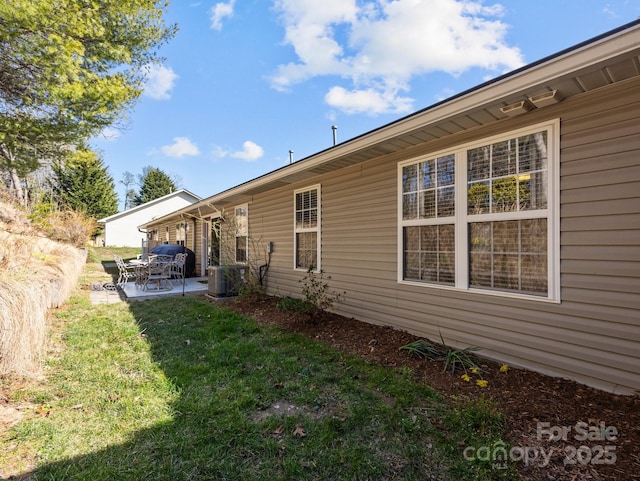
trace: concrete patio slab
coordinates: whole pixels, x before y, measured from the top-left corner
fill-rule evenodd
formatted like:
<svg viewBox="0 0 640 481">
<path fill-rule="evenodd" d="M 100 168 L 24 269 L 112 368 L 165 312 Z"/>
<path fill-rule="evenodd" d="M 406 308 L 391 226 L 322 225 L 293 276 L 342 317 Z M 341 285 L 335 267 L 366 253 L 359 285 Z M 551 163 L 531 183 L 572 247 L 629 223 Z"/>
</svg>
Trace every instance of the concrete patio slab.
<svg viewBox="0 0 640 481">
<path fill-rule="evenodd" d="M 194 277 L 185 279 L 184 289 L 181 282 L 176 279 L 171 280 L 173 287 L 171 290 L 152 291 L 144 291 L 141 286 L 137 286 L 134 281 L 127 282 L 123 289 L 118 288 L 111 282 L 100 284 L 91 285 L 90 299 L 93 304 L 107 304 L 128 301 L 132 301 L 150 299 L 160 297 L 172 296 L 191 295 L 206 294 L 208 287 L 208 281 L 207 277 Z"/>
<path fill-rule="evenodd" d="M 205 294 L 208 289 L 208 281 L 207 277 L 195 277 L 185 279 L 185 286 L 177 279 L 172 279 L 171 283 L 173 287 L 169 290 L 143 290 L 141 286 L 136 285 L 134 281 L 127 282 L 122 290 L 127 300 L 133 301 L 136 300 L 142 300 L 159 297 L 188 295 L 201 294 Z"/>
</svg>

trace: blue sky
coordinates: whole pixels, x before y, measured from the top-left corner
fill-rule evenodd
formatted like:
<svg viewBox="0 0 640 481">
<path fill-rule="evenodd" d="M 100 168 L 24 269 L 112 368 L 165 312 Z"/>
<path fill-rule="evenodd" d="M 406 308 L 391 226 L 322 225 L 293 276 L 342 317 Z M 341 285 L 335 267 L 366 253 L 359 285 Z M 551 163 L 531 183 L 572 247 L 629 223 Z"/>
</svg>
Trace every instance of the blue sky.
<svg viewBox="0 0 640 481">
<path fill-rule="evenodd" d="M 179 32 L 160 52 L 166 62 L 149 68 L 144 95 L 117 128 L 107 130 L 93 141 L 114 179 L 122 208 L 124 195 L 123 174 L 128 171 L 137 177 L 146 166 L 157 167 L 178 180 L 180 186 L 204 198 L 288 164 L 291 149 L 296 162 L 333 145 L 332 125 L 337 126 L 337 141 L 343 142 L 510 71 L 639 18 L 640 0 L 513 0 L 504 2 L 445 0 L 249 0 L 203 1 L 174 0 L 167 11 L 166 22 L 178 24 Z"/>
</svg>

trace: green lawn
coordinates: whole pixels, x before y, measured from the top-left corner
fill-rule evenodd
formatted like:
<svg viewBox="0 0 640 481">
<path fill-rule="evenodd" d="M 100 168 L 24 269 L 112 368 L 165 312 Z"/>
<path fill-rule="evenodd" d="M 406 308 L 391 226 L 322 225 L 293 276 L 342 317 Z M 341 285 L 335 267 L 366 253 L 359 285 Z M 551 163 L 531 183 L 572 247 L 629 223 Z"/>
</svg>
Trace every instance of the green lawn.
<svg viewBox="0 0 640 481">
<path fill-rule="evenodd" d="M 57 313 L 61 326 L 53 332 L 59 347 L 47 362 L 46 381 L 15 393 L 13 402 L 34 403 L 25 420 L 0 436 L 0 445 L 11 447 L 0 451 L 0 475 L 30 472 L 33 480 L 343 480 L 395 480 L 516 479 L 515 470 L 493 469 L 490 462 L 469 462 L 462 455 L 465 446 L 491 446 L 505 437 L 502 417 L 485 400 L 463 405 L 450 405 L 428 387 L 415 381 L 410 371 L 376 367 L 299 336 L 266 327 L 201 299 L 187 297 L 93 306 L 81 295 L 74 297 L 66 310 Z"/>
</svg>

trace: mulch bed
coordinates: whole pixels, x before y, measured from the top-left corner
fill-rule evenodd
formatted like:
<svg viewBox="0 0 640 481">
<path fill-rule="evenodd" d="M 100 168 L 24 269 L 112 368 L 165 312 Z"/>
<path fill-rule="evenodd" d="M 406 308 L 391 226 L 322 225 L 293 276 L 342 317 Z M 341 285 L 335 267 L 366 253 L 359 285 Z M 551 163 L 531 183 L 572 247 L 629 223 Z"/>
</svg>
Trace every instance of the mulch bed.
<svg viewBox="0 0 640 481">
<path fill-rule="evenodd" d="M 500 372 L 500 364 L 482 360 L 482 378 L 488 382 L 486 387 L 477 386 L 473 380 L 466 382 L 460 378 L 460 373 L 443 372 L 443 362 L 419 359 L 398 348 L 419 339 L 409 333 L 382 326 L 378 326 L 332 314 L 325 315 L 321 322 L 310 322 L 276 309 L 277 298 L 268 297 L 263 299 L 239 300 L 228 303 L 228 307 L 259 322 L 299 333 L 343 351 L 363 357 L 369 362 L 391 367 L 407 367 L 412 369 L 417 377 L 449 399 L 463 401 L 483 396 L 492 400 L 505 415 L 511 446 L 522 449 L 513 453 L 514 458 L 526 448 L 543 449 L 548 459 L 539 458 L 530 462 L 518 461 L 519 472 L 522 480 L 618 481 L 625 480 L 640 480 L 640 396 L 624 396 L 611 394 L 565 379 L 551 377 L 531 371 L 509 368 L 507 372 Z M 562 437 L 562 431 L 554 428 L 570 428 L 564 439 L 552 440 L 538 427 L 538 423 L 550 423 L 543 426 Z"/>
</svg>

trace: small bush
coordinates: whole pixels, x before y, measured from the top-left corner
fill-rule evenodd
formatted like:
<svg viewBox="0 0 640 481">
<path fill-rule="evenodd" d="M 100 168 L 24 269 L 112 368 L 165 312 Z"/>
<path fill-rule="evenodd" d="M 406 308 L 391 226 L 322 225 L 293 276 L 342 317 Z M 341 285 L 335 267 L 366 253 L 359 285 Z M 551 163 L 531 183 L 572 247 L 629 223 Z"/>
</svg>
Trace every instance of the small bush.
<svg viewBox="0 0 640 481">
<path fill-rule="evenodd" d="M 304 302 L 311 308 L 310 317 L 312 319 L 322 318 L 326 311 L 332 308 L 334 304 L 340 301 L 347 292 L 338 292 L 331 290 L 325 278 L 324 271 L 322 270 L 315 272 L 314 266 L 310 266 L 304 278 L 299 281 L 303 284 L 302 293 L 304 297 Z M 326 279 L 330 281 L 331 277 L 327 276 Z"/>
<path fill-rule="evenodd" d="M 293 313 L 296 315 L 310 315 L 308 314 L 314 310 L 314 306 L 306 301 L 301 299 L 291 298 L 293 297 L 285 296 L 287 297 L 280 298 L 276 306 L 276 310 L 283 312 L 288 312 Z"/>
<path fill-rule="evenodd" d="M 71 244 L 77 247 L 84 247 L 98 227 L 95 219 L 86 216 L 84 213 L 75 211 L 58 211 L 53 213 L 45 219 L 45 228 L 49 238 L 57 241 Z"/>
<path fill-rule="evenodd" d="M 259 300 L 266 297 L 266 288 L 260 284 L 259 279 L 255 276 L 249 274 L 234 284 L 234 289 L 232 289 L 237 295 L 240 300 Z"/>
</svg>

